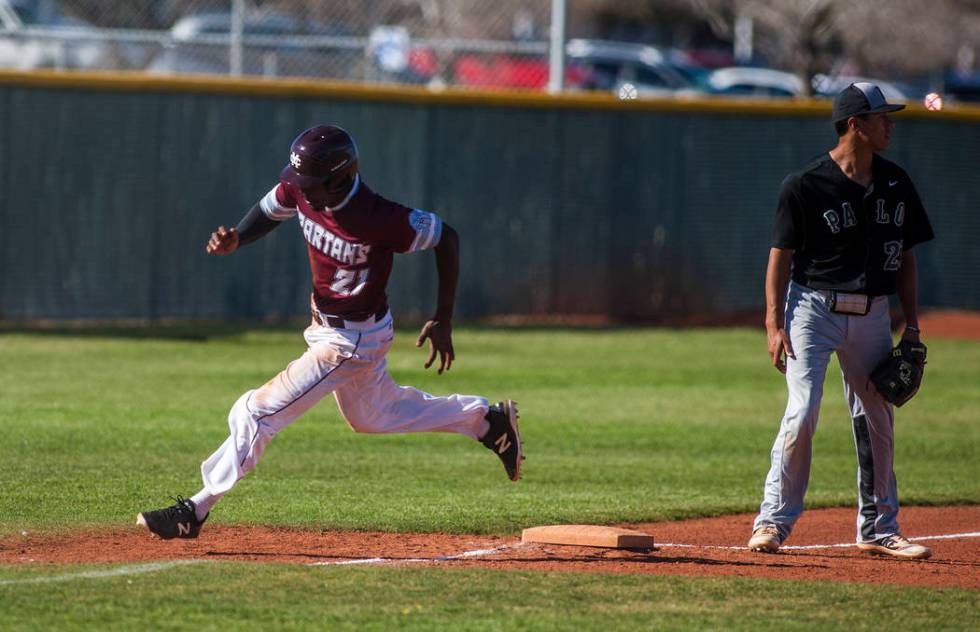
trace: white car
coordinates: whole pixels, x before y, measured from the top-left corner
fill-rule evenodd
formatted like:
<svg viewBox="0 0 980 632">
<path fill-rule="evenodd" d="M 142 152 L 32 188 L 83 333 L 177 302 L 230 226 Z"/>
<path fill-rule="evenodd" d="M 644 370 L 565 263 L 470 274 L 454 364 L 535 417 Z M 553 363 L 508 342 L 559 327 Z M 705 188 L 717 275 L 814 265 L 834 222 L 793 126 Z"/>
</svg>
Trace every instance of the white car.
<svg viewBox="0 0 980 632">
<path fill-rule="evenodd" d="M 888 102 L 908 102 L 910 90 L 898 83 L 871 78 L 855 76 L 832 76 L 824 74 L 816 74 L 812 80 L 813 94 L 833 97 L 850 84 L 860 82 L 867 82 L 877 85 L 881 90 Z"/>
<path fill-rule="evenodd" d="M 729 95 L 765 97 L 792 97 L 801 96 L 805 93 L 803 81 L 793 73 L 766 68 L 748 67 L 729 67 L 714 70 L 707 76 L 706 84 L 713 93 Z"/>
<path fill-rule="evenodd" d="M 356 46 L 345 27 L 303 20 L 288 14 L 272 12 L 251 12 L 244 15 L 243 26 L 244 41 L 242 67 L 244 74 L 296 76 L 312 75 L 343 78 L 363 55 L 363 47 Z M 169 40 L 160 54 L 150 62 L 146 69 L 152 73 L 205 73 L 226 74 L 230 71 L 229 40 L 231 28 L 231 13 L 217 11 L 191 14 L 178 19 L 169 31 Z M 296 44 L 296 38 L 320 38 L 324 40 L 323 45 Z"/>
<path fill-rule="evenodd" d="M 112 53 L 111 45 L 100 37 L 99 30 L 80 18 L 64 13 L 58 3 L 26 0 L 0 0 L 0 67 L 28 70 L 42 68 L 72 69 L 77 68 L 95 68 L 104 66 Z"/>
</svg>

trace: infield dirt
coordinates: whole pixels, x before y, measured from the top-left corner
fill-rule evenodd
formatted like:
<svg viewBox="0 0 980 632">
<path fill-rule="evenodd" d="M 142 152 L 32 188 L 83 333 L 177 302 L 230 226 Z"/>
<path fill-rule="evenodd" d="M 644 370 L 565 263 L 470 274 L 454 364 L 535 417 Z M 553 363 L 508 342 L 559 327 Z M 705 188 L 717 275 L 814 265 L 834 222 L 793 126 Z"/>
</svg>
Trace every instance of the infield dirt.
<svg viewBox="0 0 980 632">
<path fill-rule="evenodd" d="M 651 534 L 658 547 L 649 552 L 521 543 L 519 536 L 496 536 L 319 531 L 247 526 L 206 525 L 199 539 L 187 541 L 161 541 L 135 525 L 87 531 L 30 533 L 0 540 L 0 564 L 123 563 L 181 559 L 220 560 L 306 564 L 412 564 L 491 568 L 506 571 L 520 570 L 706 576 L 741 576 L 787 580 L 815 580 L 936 587 L 980 588 L 980 506 L 903 508 L 900 517 L 906 537 L 920 538 L 935 551 L 931 559 L 922 561 L 897 560 L 860 552 L 853 546 L 842 546 L 853 542 L 855 515 L 849 508 L 806 511 L 785 546 L 823 546 L 819 548 L 785 549 L 776 554 L 755 553 L 744 549 L 753 516 L 747 514 L 673 522 L 619 525 Z"/>
</svg>

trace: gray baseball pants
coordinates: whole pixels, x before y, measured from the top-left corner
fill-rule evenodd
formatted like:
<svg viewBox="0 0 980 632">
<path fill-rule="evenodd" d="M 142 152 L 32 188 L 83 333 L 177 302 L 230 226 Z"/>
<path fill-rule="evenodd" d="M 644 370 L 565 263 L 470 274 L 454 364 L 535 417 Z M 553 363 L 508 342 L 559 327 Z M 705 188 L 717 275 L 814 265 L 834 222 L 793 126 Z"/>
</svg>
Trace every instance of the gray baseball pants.
<svg viewBox="0 0 980 632">
<path fill-rule="evenodd" d="M 833 313 L 824 294 L 791 281 L 786 300 L 786 326 L 796 358 L 787 358 L 788 403 L 771 454 L 771 466 L 765 482 L 763 499 L 753 530 L 767 523 L 777 526 L 784 541 L 803 511 L 810 470 L 812 440 L 816 430 L 826 370 L 832 351 L 837 353 L 843 380 L 844 392 L 850 411 L 858 464 L 857 473 L 858 501 L 857 540 L 867 542 L 898 533 L 897 515 L 899 510 L 896 480 L 893 469 L 894 444 L 893 407 L 876 393 L 869 382 L 869 373 L 890 353 L 892 346 L 888 297 L 876 297 L 867 316 Z"/>
</svg>

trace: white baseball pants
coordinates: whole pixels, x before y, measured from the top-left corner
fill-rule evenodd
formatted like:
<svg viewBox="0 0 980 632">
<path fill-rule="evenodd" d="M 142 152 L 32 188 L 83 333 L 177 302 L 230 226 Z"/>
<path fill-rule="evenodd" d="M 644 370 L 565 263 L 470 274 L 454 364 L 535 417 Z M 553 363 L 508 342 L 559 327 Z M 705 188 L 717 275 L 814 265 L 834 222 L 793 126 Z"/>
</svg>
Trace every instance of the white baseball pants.
<svg viewBox="0 0 980 632">
<path fill-rule="evenodd" d="M 334 328 L 314 322 L 303 333 L 309 347 L 306 352 L 260 388 L 245 392 L 231 408 L 228 419 L 230 436 L 200 467 L 205 488 L 199 495 L 212 504 L 256 466 L 266 447 L 276 434 L 332 392 L 342 413 L 352 430 L 365 433 L 454 432 L 476 439 L 486 430 L 484 418 L 488 411 L 488 401 L 483 397 L 464 395 L 439 397 L 395 383 L 386 370 L 386 356 L 394 338 L 391 312 L 378 322 L 373 318 L 358 323 L 347 321 L 345 328 Z"/>
</svg>

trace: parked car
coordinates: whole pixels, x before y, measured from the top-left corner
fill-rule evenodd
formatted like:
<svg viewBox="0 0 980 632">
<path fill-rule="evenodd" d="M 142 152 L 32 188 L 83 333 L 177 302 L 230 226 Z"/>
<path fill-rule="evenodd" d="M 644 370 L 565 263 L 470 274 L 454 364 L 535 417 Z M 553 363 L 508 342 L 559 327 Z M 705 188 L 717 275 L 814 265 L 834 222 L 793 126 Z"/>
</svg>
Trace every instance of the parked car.
<svg viewBox="0 0 980 632">
<path fill-rule="evenodd" d="M 118 46 L 114 47 L 101 36 L 98 29 L 89 23 L 64 11 L 61 4 L 53 1 L 27 0 L 0 0 L 0 66 L 25 70 L 44 68 L 68 69 L 105 67 L 111 64 L 113 54 L 118 58 L 126 49 Z"/>
<path fill-rule="evenodd" d="M 708 67 L 701 62 L 695 51 L 675 48 L 670 48 L 665 51 L 666 55 L 666 62 L 675 70 L 681 74 L 693 85 L 703 87 L 709 74 L 714 66 Z M 721 64 L 726 66 L 729 64 Z"/>
<path fill-rule="evenodd" d="M 464 53 L 456 56 L 452 64 L 453 82 L 458 85 L 470 87 L 493 87 L 532 90 L 542 89 L 548 84 L 549 68 L 547 60 L 540 57 L 516 54 L 496 54 Z"/>
<path fill-rule="evenodd" d="M 706 84 L 712 93 L 739 96 L 768 97 L 794 97 L 803 95 L 805 91 L 803 82 L 795 75 L 791 73 L 768 68 L 748 67 L 727 67 L 712 71 L 706 78 Z"/>
<path fill-rule="evenodd" d="M 970 102 L 980 102 L 980 71 L 972 72 L 959 72 L 952 70 L 945 73 L 943 85 L 940 91 L 945 95 L 955 101 Z"/>
<path fill-rule="evenodd" d="M 837 95 L 842 90 L 852 83 L 867 82 L 877 85 L 882 91 L 887 101 L 892 102 L 904 102 L 909 100 L 914 92 L 911 88 L 900 83 L 871 78 L 852 76 L 832 76 L 824 74 L 817 74 L 812 79 L 812 87 L 815 95 L 832 97 Z"/>
<path fill-rule="evenodd" d="M 350 75 L 363 56 L 363 48 L 352 42 L 350 32 L 342 25 L 326 25 L 318 22 L 301 20 L 291 15 L 273 12 L 247 13 L 243 20 L 242 73 L 275 76 L 309 76 L 342 78 Z M 148 64 L 147 71 L 155 73 L 203 73 L 226 74 L 230 72 L 230 55 L 231 13 L 226 11 L 196 13 L 185 16 L 176 21 L 169 31 L 170 38 L 163 51 Z M 300 36 L 307 41 L 302 44 L 295 40 Z M 325 38 L 321 43 L 308 38 Z"/>
<path fill-rule="evenodd" d="M 566 62 L 574 81 L 567 86 L 572 89 L 612 91 L 617 92 L 622 85 L 628 83 L 635 87 L 639 95 L 671 95 L 681 92 L 694 92 L 695 86 L 684 74 L 674 67 L 664 52 L 653 46 L 642 44 L 602 40 L 572 39 L 566 43 Z"/>
</svg>

